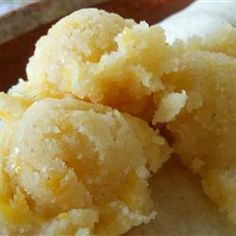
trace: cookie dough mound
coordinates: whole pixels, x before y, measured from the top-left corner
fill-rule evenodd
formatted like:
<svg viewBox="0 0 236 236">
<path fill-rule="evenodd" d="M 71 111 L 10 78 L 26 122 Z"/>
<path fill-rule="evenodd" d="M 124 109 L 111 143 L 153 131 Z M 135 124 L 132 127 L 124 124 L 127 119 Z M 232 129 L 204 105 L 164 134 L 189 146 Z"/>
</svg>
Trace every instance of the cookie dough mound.
<svg viewBox="0 0 236 236">
<path fill-rule="evenodd" d="M 54 25 L 49 31 L 47 35 L 43 37 L 38 41 L 34 55 L 31 58 L 27 67 L 27 75 L 29 82 L 21 81 L 19 85 L 12 90 L 12 93 L 19 93 L 33 97 L 62 97 L 66 93 L 71 93 L 78 98 L 95 103 L 101 103 L 132 114 L 151 113 L 154 108 L 152 94 L 163 89 L 161 78 L 163 74 L 176 69 L 176 58 L 173 50 L 165 41 L 164 31 L 158 26 L 153 26 L 149 27 L 144 21 L 138 24 L 131 20 L 126 20 L 115 14 L 108 13 L 104 11 L 95 9 L 85 9 L 76 12 L 66 17 Z"/>
<path fill-rule="evenodd" d="M 124 233 L 134 226 L 150 221 L 156 215 L 152 210 L 152 204 L 147 181 L 152 173 L 156 172 L 168 158 L 170 150 L 164 139 L 159 136 L 142 120 L 106 107 L 78 101 L 71 98 L 59 99 L 44 99 L 27 106 L 24 99 L 22 101 L 8 95 L 3 95 L 2 99 L 8 100 L 0 104 L 0 113 L 7 107 L 8 101 L 15 102 L 8 110 L 9 115 L 3 119 L 0 129 L 0 135 L 9 141 L 1 142 L 0 149 L 2 157 L 1 163 L 0 188 L 0 228 L 6 232 L 16 234 L 24 233 L 59 234 L 77 234 L 88 235 L 92 234 L 105 235 L 118 235 Z M 17 117 L 11 116 L 11 112 L 19 112 Z"/>
<path fill-rule="evenodd" d="M 235 185 L 230 177 L 226 178 L 228 176 L 232 176 L 233 169 L 236 169 L 236 127 L 235 123 L 236 117 L 236 108 L 235 104 L 236 98 L 236 59 L 221 53 L 199 51 L 193 52 L 185 53 L 180 62 L 180 67 L 178 72 L 170 74 L 166 77 L 166 84 L 177 92 L 185 90 L 187 95 L 186 105 L 179 113 L 174 121 L 169 122 L 168 127 L 174 137 L 175 142 L 174 146 L 175 150 L 179 155 L 183 162 L 191 168 L 196 173 L 200 173 L 203 179 L 205 189 L 209 196 L 218 203 L 221 208 L 231 215 L 231 219 L 236 223 L 236 219 L 235 214 L 236 210 L 235 193 Z M 233 185 L 232 189 L 227 190 L 227 181 Z M 228 200 L 218 199 L 222 195 L 222 191 Z M 213 171 L 218 174 L 208 174 Z M 226 175 L 224 179 L 219 176 Z M 216 176 L 215 178 L 208 176 Z"/>
</svg>

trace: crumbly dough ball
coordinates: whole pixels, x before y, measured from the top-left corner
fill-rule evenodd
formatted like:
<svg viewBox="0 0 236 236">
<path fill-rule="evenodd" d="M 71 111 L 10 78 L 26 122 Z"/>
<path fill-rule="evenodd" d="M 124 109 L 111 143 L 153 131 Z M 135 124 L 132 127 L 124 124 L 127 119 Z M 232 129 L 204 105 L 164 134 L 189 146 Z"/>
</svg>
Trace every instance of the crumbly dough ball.
<svg viewBox="0 0 236 236">
<path fill-rule="evenodd" d="M 153 122 L 154 126 L 156 123 L 162 123 L 169 122 L 175 119 L 175 117 L 179 114 L 181 110 L 186 104 L 187 96 L 185 91 L 184 90 L 180 92 L 173 92 L 167 93 L 163 96 L 161 98 L 158 105 L 156 106 L 158 107 L 153 117 Z"/>
<path fill-rule="evenodd" d="M 40 233 L 44 235 L 65 234 L 88 235 L 92 234 L 105 235 L 118 235 L 124 233 L 134 226 L 150 221 L 156 215 L 152 210 L 152 204 L 147 181 L 153 172 L 157 171 L 168 158 L 170 150 L 163 138 L 159 136 L 142 120 L 101 105 L 97 105 L 78 101 L 69 97 L 64 99 L 45 99 L 37 101 L 27 107 L 24 99 L 17 98 L 2 94 L 2 100 L 6 100 L 0 104 L 0 114 L 7 106 L 9 101 L 15 101 L 15 105 L 12 104 L 12 113 L 18 111 L 19 116 L 15 117 L 11 115 L 11 108 L 7 109 L 10 116 L 3 118 L 0 129 L 0 134 L 9 141 L 0 145 L 0 151 L 2 158 L 0 173 L 0 227 L 3 232 L 14 233 Z"/>
<path fill-rule="evenodd" d="M 236 98 L 236 59 L 221 53 L 216 53 L 203 51 L 184 53 L 180 61 L 179 71 L 166 76 L 165 80 L 171 90 L 178 91 L 186 90 L 187 97 L 186 105 L 179 113 L 174 121 L 168 123 L 168 128 L 174 137 L 175 141 L 174 148 L 184 163 L 188 165 L 194 172 L 200 173 L 203 179 L 205 189 L 209 196 L 218 203 L 220 207 L 230 215 L 232 220 L 236 223 L 236 201 L 235 199 L 236 187 L 231 174 L 233 169 L 236 170 L 236 128 L 235 124 L 236 116 L 236 108 L 235 104 Z M 223 179 L 220 177 L 223 172 L 232 177 Z M 215 178 L 210 177 L 213 169 L 215 174 Z M 226 196 L 223 201 L 221 198 L 222 193 Z M 229 192 L 226 187 L 230 185 L 231 190 Z"/>
<path fill-rule="evenodd" d="M 28 96 L 37 97 L 62 97 L 66 93 L 71 93 L 78 98 L 91 101 L 95 103 L 101 103 L 135 115 L 144 113 L 150 116 L 155 108 L 153 103 L 152 94 L 163 89 L 163 85 L 160 78 L 163 74 L 176 69 L 176 58 L 173 50 L 165 41 L 164 31 L 158 26 L 153 26 L 149 27 L 144 21 L 138 24 L 130 20 L 126 20 L 115 14 L 111 14 L 101 10 L 93 9 L 85 9 L 74 13 L 66 17 L 57 23 L 49 30 L 48 35 L 43 37 L 38 41 L 34 55 L 31 58 L 27 67 L 27 74 L 29 82 L 21 81 L 19 85 L 12 90 L 11 93 L 20 93 Z"/>
<path fill-rule="evenodd" d="M 187 158 L 185 162 L 191 162 L 195 159 L 202 159 L 206 163 L 201 167 L 207 166 L 207 168 L 224 167 L 229 167 L 236 164 L 236 150 L 233 145 L 235 143 L 236 129 L 233 122 L 236 118 L 236 109 L 235 105 L 236 95 L 236 59 L 230 57 L 222 54 L 205 52 L 186 53 L 182 58 L 180 68 L 178 72 L 170 74 L 166 77 L 166 83 L 172 84 L 174 90 L 178 91 L 185 90 L 188 96 L 186 107 L 182 109 L 176 120 L 169 124 L 170 130 L 176 134 L 176 150 L 184 152 L 185 156 L 191 156 L 192 158 Z"/>
<path fill-rule="evenodd" d="M 131 20 L 126 20 L 117 15 L 94 9 L 86 9 L 74 13 L 55 24 L 46 35 L 38 41 L 35 52 L 27 67 L 28 81 L 21 81 L 8 92 L 15 97 L 6 96 L 0 104 L 0 115 L 3 119 L 0 134 L 3 140 L 1 144 L 0 153 L 3 157 L 0 203 L 3 210 L 0 222 L 4 234 L 9 228 L 1 221 L 12 222 L 17 231 L 16 224 L 26 224 L 21 230 L 29 232 L 34 225 L 40 225 L 42 234 L 58 234 L 75 233 L 79 235 L 93 234 L 105 235 L 125 233 L 131 227 L 150 220 L 153 216 L 147 180 L 151 172 L 155 172 L 168 157 L 169 150 L 164 140 L 152 131 L 145 122 L 95 103 L 101 103 L 143 118 L 160 126 L 166 126 L 173 137 L 175 150 L 186 165 L 195 172 L 200 174 L 205 191 L 236 224 L 236 209 L 234 172 L 236 168 L 236 128 L 235 124 L 236 116 L 236 65 L 235 28 L 228 25 L 207 39 L 193 38 L 186 45 L 181 42 L 176 42 L 173 47 L 166 43 L 163 30 L 157 26 L 149 26 L 144 22 L 137 24 Z M 21 219 L 32 219 L 27 224 Z M 80 100 L 91 101 L 91 105 Z M 75 100 L 67 97 L 72 95 Z"/>
</svg>

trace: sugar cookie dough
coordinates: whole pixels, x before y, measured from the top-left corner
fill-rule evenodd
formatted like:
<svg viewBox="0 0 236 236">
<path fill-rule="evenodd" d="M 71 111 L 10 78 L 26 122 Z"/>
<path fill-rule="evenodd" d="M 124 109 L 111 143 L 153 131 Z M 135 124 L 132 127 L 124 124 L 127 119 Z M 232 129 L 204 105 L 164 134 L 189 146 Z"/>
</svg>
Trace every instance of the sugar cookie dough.
<svg viewBox="0 0 236 236">
<path fill-rule="evenodd" d="M 155 217 L 147 181 L 153 172 L 154 174 L 168 158 L 170 150 L 164 139 L 159 136 L 142 120 L 101 105 L 96 105 L 83 102 L 70 98 L 60 99 L 43 99 L 32 104 L 26 99 L 14 97 L 1 93 L 0 115 L 3 110 L 0 133 L 1 139 L 0 152 L 2 160 L 0 164 L 0 234 L 18 234 L 65 235 L 116 235 L 123 234 L 132 227 L 149 221 Z"/>
<path fill-rule="evenodd" d="M 185 52 L 180 61 L 180 67 L 178 72 L 169 75 L 165 78 L 169 86 L 173 86 L 172 88 L 177 91 L 185 90 L 187 95 L 186 105 L 176 117 L 174 121 L 169 122 L 167 126 L 173 137 L 174 141 L 174 151 L 179 154 L 180 159 L 195 173 L 200 173 L 204 189 L 208 196 L 219 205 L 220 209 L 226 212 L 234 223 L 236 223 L 236 183 L 234 174 L 236 170 L 236 108 L 235 104 L 236 98 L 236 58 L 230 56 L 223 53 L 204 51 Z"/>
<path fill-rule="evenodd" d="M 201 176 L 204 191 L 230 218 L 236 225 L 236 183 L 235 179 L 236 165 L 236 32 L 234 27 L 227 25 L 211 36 L 204 38 L 194 37 L 185 43 L 178 40 L 170 46 L 166 41 L 164 30 L 158 26 L 150 26 L 144 22 L 138 23 L 104 11 L 95 9 L 85 9 L 74 13 L 57 22 L 37 43 L 35 51 L 27 66 L 27 81 L 21 80 L 5 94 L 0 95 L 1 138 L 0 153 L 2 157 L 0 164 L 0 232 L 13 234 L 25 232 L 46 235 L 70 234 L 83 235 L 118 235 L 127 232 L 131 227 L 148 222 L 154 217 L 148 186 L 148 179 L 151 173 L 155 173 L 168 158 L 170 149 L 155 127 L 161 127 L 166 132 L 161 132 L 173 147 L 174 151 L 188 168 Z"/>
<path fill-rule="evenodd" d="M 26 83 L 22 81 L 12 92 L 40 98 L 49 96 L 58 97 L 62 97 L 66 93 L 71 93 L 78 98 L 88 101 L 104 104 L 132 114 L 151 119 L 152 113 L 155 108 L 154 101 L 152 96 L 153 92 L 160 91 L 164 88 L 160 77 L 165 73 L 172 71 L 177 68 L 177 62 L 174 51 L 165 41 L 164 31 L 158 26 L 149 26 L 144 22 L 138 24 L 131 20 L 126 20 L 115 14 L 111 14 L 101 10 L 93 9 L 85 9 L 74 13 L 64 18 L 54 25 L 49 31 L 47 35 L 42 37 L 36 44 L 36 49 L 27 66 L 27 75 L 29 82 Z"/>
</svg>

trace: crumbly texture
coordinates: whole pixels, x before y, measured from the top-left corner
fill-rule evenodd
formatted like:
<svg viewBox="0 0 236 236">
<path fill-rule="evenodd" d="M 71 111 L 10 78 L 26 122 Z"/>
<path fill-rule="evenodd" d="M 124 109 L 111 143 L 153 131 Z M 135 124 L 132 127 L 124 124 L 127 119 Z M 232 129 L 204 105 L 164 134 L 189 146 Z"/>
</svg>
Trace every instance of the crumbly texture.
<svg viewBox="0 0 236 236">
<path fill-rule="evenodd" d="M 204 189 L 208 196 L 217 203 L 222 211 L 226 211 L 235 224 L 236 222 L 236 182 L 233 174 L 236 170 L 236 150 L 235 146 L 236 128 L 235 122 L 236 118 L 236 108 L 235 104 L 236 98 L 236 58 L 221 53 L 201 51 L 193 51 L 191 52 L 185 52 L 181 58 L 178 72 L 167 75 L 165 79 L 168 86 L 177 91 L 185 90 L 188 97 L 186 102 L 186 106 L 180 111 L 175 120 L 168 123 L 167 127 L 174 137 L 174 148 L 183 162 L 194 172 L 200 174 L 202 178 Z"/>
<path fill-rule="evenodd" d="M 179 52 L 185 53 L 187 51 L 197 51 L 201 50 L 205 51 L 221 53 L 225 54 L 229 56 L 236 57 L 236 49 L 235 45 L 236 37 L 236 28 L 230 25 L 226 24 L 227 25 L 223 25 L 219 28 L 214 31 L 209 35 L 208 35 L 204 38 L 202 38 L 195 36 L 191 38 L 185 43 L 182 42 L 177 40 L 175 44 L 175 49 Z"/>
<path fill-rule="evenodd" d="M 177 66 L 177 62 L 174 51 L 165 41 L 164 31 L 158 26 L 153 26 L 149 27 L 147 23 L 143 22 L 137 24 L 131 20 L 126 20 L 115 14 L 111 14 L 101 10 L 93 9 L 86 9 L 74 13 L 63 19 L 54 25 L 49 31 L 47 35 L 42 37 L 37 43 L 35 53 L 31 58 L 27 66 L 27 72 L 28 82 L 21 81 L 10 93 L 21 94 L 28 96 L 41 98 L 50 96 L 55 97 L 62 97 L 67 93 L 71 93 L 78 98 L 95 103 L 101 103 L 126 112 L 143 117 L 150 120 L 155 108 L 152 96 L 154 92 L 160 91 L 164 88 L 160 77 L 165 73 L 175 70 Z"/>
<path fill-rule="evenodd" d="M 174 50 L 166 43 L 163 30 L 157 26 L 150 27 L 144 22 L 137 24 L 132 20 L 126 20 L 117 15 L 94 9 L 84 9 L 62 19 L 49 30 L 48 34 L 40 39 L 37 43 L 35 52 L 27 66 L 28 81 L 21 80 L 7 94 L 1 94 L 2 107 L 0 115 L 3 120 L 0 134 L 3 138 L 0 149 L 6 160 L 2 164 L 2 182 L 6 183 L 3 188 L 3 201 L 1 219 L 2 233 L 34 233 L 44 235 L 58 235 L 62 234 L 77 235 L 119 235 L 140 224 L 148 222 L 155 217 L 148 187 L 148 180 L 152 173 L 156 172 L 169 157 L 170 149 L 164 139 L 150 128 L 143 120 L 119 112 L 124 111 L 151 121 L 155 108 L 156 98 L 153 93 L 163 90 L 161 78 L 163 74 L 176 69 L 177 63 Z M 108 105 L 113 108 L 106 108 L 97 103 Z M 81 102 L 81 100 L 92 102 L 90 104 Z"/>
<path fill-rule="evenodd" d="M 164 123 L 169 122 L 175 119 L 176 115 L 178 115 L 181 109 L 185 106 L 187 98 L 186 92 L 184 90 L 180 92 L 171 92 L 164 95 L 160 100 L 159 104 L 157 105 L 157 109 L 153 117 L 153 119 L 152 121 L 154 125 L 158 123 Z"/>
<path fill-rule="evenodd" d="M 17 224 L 27 224 L 21 229 L 27 231 L 34 225 L 40 225 L 40 234 L 69 234 L 88 235 L 93 233 L 103 235 L 122 234 L 132 227 L 150 220 L 153 216 L 147 180 L 151 172 L 155 172 L 167 158 L 169 150 L 164 140 L 143 121 L 121 113 L 123 111 L 142 118 L 168 130 L 168 136 L 172 136 L 171 142 L 175 151 L 183 162 L 194 172 L 200 174 L 205 192 L 236 224 L 236 182 L 234 177 L 236 169 L 236 105 L 236 59 L 235 28 L 228 25 L 206 39 L 193 38 L 187 44 L 177 41 L 172 47 L 166 43 L 163 30 L 157 26 L 148 26 L 144 21 L 138 24 L 131 20 L 126 20 L 117 15 L 94 9 L 86 9 L 74 13 L 55 24 L 46 35 L 38 41 L 35 52 L 27 67 L 28 82 L 22 80 L 8 92 L 13 96 L 2 94 L 0 115 L 3 120 L 1 127 L 1 150 L 3 158 L 1 165 L 1 183 L 3 193 L 0 207 L 3 221 L 1 230 L 18 229 Z M 113 108 L 106 108 L 96 103 L 108 105 Z M 82 103 L 80 99 L 91 103 Z M 72 95 L 74 99 L 65 98 Z M 25 219 L 32 220 L 21 223 Z"/>
<path fill-rule="evenodd" d="M 168 158 L 170 150 L 164 139 L 159 136 L 142 120 L 101 105 L 97 105 L 83 102 L 71 98 L 59 99 L 44 99 L 34 102 L 21 97 L 14 97 L 2 93 L 0 107 L 1 123 L 0 132 L 1 140 L 0 151 L 2 159 L 0 165 L 0 234 L 19 234 L 60 235 L 119 235 L 124 233 L 132 227 L 149 221 L 155 217 L 155 213 L 152 209 L 152 203 L 147 182 L 152 173 L 156 172 Z"/>
</svg>

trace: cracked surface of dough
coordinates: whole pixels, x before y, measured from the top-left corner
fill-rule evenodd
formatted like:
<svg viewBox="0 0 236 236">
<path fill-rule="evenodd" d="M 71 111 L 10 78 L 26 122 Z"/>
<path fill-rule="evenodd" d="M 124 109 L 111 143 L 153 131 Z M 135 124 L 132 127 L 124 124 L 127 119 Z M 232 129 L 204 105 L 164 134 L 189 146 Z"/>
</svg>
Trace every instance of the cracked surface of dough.
<svg viewBox="0 0 236 236">
<path fill-rule="evenodd" d="M 142 120 L 101 105 L 96 105 L 78 101 L 71 98 L 59 99 L 45 99 L 34 102 L 31 106 L 29 100 L 10 96 L 5 94 L 1 94 L 1 111 L 5 111 L 5 116 L 2 120 L 0 134 L 6 141 L 1 143 L 1 153 L 2 159 L 1 164 L 0 187 L 0 234 L 38 233 L 42 235 L 75 234 L 81 235 L 90 234 L 116 235 L 124 233 L 132 227 L 151 220 L 156 215 L 152 210 L 152 203 L 147 180 L 167 159 L 170 151 L 164 139 L 159 136 Z M 17 110 L 19 115 L 15 116 Z"/>
<path fill-rule="evenodd" d="M 201 175 L 203 187 L 206 193 L 212 200 L 218 204 L 220 210 L 225 211 L 233 222 L 236 223 L 236 186 L 235 182 L 236 160 L 236 138 L 236 108 L 235 104 L 236 98 L 236 58 L 234 57 L 235 45 L 232 44 L 235 33 L 235 27 L 227 31 L 221 30 L 219 32 L 225 32 L 224 38 L 218 40 L 212 39 L 199 41 L 195 41 L 195 48 L 184 52 L 180 58 L 180 66 L 178 72 L 167 75 L 166 80 L 166 84 L 173 89 L 177 91 L 185 90 L 188 97 L 186 102 L 186 106 L 180 111 L 175 120 L 170 122 L 167 126 L 175 139 L 174 150 L 178 153 L 180 158 L 192 171 Z"/>
<path fill-rule="evenodd" d="M 50 29 L 47 35 L 42 37 L 37 43 L 34 55 L 31 57 L 27 66 L 27 72 L 28 82 L 22 82 L 10 91 L 15 94 L 22 94 L 28 96 L 41 98 L 50 96 L 55 97 L 62 97 L 67 93 L 71 93 L 78 98 L 88 101 L 105 104 L 117 109 L 151 120 L 152 113 L 155 108 L 154 104 L 153 93 L 163 90 L 161 78 L 163 74 L 176 69 L 177 64 L 174 51 L 165 41 L 164 31 L 158 26 L 149 26 L 144 21 L 138 24 L 131 20 L 126 20 L 115 14 L 111 14 L 101 10 L 93 9 L 86 9 L 74 13 L 61 20 Z"/>
</svg>

